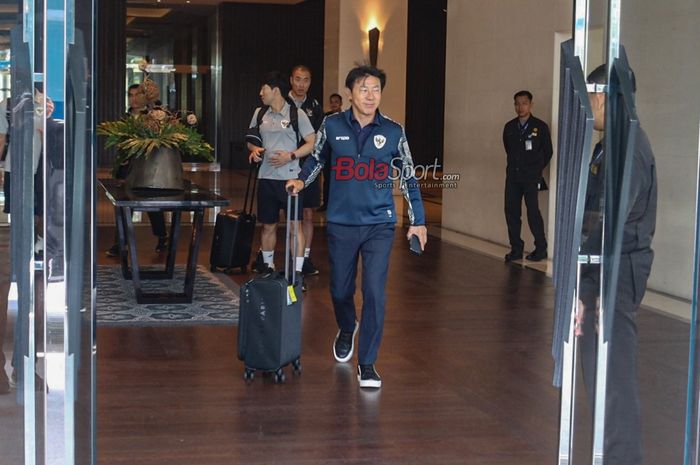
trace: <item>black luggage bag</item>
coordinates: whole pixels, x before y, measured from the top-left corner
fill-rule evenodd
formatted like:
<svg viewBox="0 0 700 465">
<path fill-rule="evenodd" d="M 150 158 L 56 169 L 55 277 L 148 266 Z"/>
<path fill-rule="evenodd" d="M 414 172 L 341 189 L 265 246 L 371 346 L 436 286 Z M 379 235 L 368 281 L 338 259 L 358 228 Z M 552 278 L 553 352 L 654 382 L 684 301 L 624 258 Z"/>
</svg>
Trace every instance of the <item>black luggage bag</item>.
<svg viewBox="0 0 700 465">
<path fill-rule="evenodd" d="M 228 273 L 234 268 L 239 268 L 244 274 L 251 257 L 253 239 L 255 231 L 256 215 L 252 213 L 257 179 L 257 165 L 251 165 L 243 208 L 237 211 L 230 210 L 222 211 L 217 215 L 211 249 L 210 258 L 210 268 L 212 272 L 222 269 Z M 251 193 L 251 180 L 252 178 L 252 196 Z M 250 204 L 247 203 L 250 197 Z"/>
<path fill-rule="evenodd" d="M 249 280 L 240 288 L 240 311 L 238 331 L 238 356 L 245 364 L 244 378 L 249 381 L 253 380 L 256 370 L 274 373 L 274 380 L 277 384 L 285 381 L 284 367 L 292 363 L 294 374 L 300 374 L 302 292 L 300 275 L 295 272 L 295 254 L 298 224 L 292 229 L 291 222 L 291 194 L 288 199 L 287 218 L 285 273 L 274 273 Z M 295 212 L 298 212 L 298 197 L 294 197 Z"/>
</svg>

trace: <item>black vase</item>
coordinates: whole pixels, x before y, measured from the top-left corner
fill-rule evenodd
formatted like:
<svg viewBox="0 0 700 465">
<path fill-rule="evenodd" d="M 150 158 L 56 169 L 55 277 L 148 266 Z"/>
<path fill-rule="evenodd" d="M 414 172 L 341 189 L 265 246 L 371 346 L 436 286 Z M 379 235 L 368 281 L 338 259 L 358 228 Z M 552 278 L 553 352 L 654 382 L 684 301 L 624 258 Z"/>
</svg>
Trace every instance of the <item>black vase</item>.
<svg viewBox="0 0 700 465">
<path fill-rule="evenodd" d="M 149 156 L 144 156 L 134 159 L 130 164 L 129 172 L 125 180 L 126 187 L 130 189 L 139 189 L 184 190 L 183 174 L 181 157 L 178 150 L 163 147 L 153 151 Z"/>
</svg>

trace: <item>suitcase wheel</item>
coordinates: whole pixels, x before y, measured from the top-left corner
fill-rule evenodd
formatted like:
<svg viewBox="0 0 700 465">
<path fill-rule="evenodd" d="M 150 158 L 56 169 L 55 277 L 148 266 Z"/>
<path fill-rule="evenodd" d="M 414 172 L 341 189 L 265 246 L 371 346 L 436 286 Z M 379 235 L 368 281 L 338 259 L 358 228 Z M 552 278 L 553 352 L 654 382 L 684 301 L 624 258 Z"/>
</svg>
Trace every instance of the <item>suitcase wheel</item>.
<svg viewBox="0 0 700 465">
<path fill-rule="evenodd" d="M 301 362 L 299 358 L 292 362 L 293 368 L 293 374 L 296 375 L 300 375 L 302 370 Z"/>
<path fill-rule="evenodd" d="M 247 381 L 253 381 L 255 376 L 255 370 L 250 368 L 246 367 L 244 373 L 244 379 Z"/>
<path fill-rule="evenodd" d="M 280 384 L 285 382 L 286 378 L 286 377 L 281 367 L 279 369 L 275 371 L 274 376 L 274 380 L 275 384 Z"/>
</svg>

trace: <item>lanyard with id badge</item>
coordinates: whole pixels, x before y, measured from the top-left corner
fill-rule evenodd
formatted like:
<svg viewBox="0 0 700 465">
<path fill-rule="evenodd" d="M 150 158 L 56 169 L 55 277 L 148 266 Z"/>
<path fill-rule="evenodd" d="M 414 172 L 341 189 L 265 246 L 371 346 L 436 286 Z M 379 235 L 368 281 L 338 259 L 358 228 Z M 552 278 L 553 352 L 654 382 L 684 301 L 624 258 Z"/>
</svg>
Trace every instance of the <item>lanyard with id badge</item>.
<svg viewBox="0 0 700 465">
<path fill-rule="evenodd" d="M 529 125 L 529 121 L 524 124 L 524 125 L 520 126 L 520 129 L 521 137 L 526 137 L 527 131 Z M 528 151 L 532 151 L 533 147 L 532 140 L 528 138 L 524 140 L 525 146 L 525 150 Z"/>
</svg>

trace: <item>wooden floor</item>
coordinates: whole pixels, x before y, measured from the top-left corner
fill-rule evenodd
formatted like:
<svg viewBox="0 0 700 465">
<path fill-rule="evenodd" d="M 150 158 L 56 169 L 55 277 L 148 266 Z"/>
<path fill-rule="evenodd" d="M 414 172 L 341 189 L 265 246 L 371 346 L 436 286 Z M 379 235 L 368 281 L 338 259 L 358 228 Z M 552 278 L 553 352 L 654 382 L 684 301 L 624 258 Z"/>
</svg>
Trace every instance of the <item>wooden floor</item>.
<svg viewBox="0 0 700 465">
<path fill-rule="evenodd" d="M 506 264 L 486 256 L 431 239 L 423 257 L 409 255 L 402 231 L 398 231 L 391 260 L 384 338 L 377 366 L 384 380 L 381 390 L 359 390 L 354 363 L 336 364 L 330 351 L 336 329 L 329 294 L 324 227 L 317 227 L 312 255 L 322 274 L 308 280 L 310 288 L 304 298 L 302 376 L 289 377 L 285 385 L 275 385 L 270 378 L 257 377 L 251 385 L 242 380 L 243 367 L 236 357 L 236 328 L 224 326 L 161 328 L 98 328 L 98 456 L 100 465 L 273 465 L 457 465 L 540 465 L 557 463 L 559 392 L 551 386 L 552 364 L 550 353 L 553 299 L 552 281 L 540 272 Z M 641 377 L 646 465 L 682 464 L 688 325 L 643 309 L 639 317 Z M 108 207 L 101 203 L 98 210 L 103 225 L 98 229 L 98 250 L 105 251 L 112 239 Z M 221 185 L 236 197 L 240 194 L 242 176 L 225 175 Z M 141 243 L 156 245 L 147 226 L 137 229 Z M 142 246 L 140 256 L 144 262 L 156 262 L 162 257 Z M 209 244 L 212 225 L 206 226 L 203 244 Z M 201 250 L 200 263 L 207 262 L 208 246 Z M 117 263 L 100 253 L 98 263 Z M 584 458 L 589 447 L 582 443 L 577 449 Z M 230 278 L 241 284 L 247 277 L 236 274 Z M 581 392 L 581 411 L 588 411 Z M 586 441 L 585 419 L 580 438 Z"/>
</svg>

